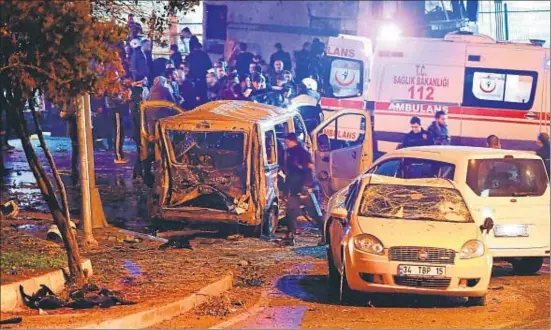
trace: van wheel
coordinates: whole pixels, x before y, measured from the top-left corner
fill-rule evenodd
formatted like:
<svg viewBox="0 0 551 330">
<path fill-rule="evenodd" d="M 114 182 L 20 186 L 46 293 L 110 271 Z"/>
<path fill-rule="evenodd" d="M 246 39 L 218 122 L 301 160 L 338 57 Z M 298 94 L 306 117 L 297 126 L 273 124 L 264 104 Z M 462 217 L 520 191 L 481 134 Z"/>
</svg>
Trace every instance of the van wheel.
<svg viewBox="0 0 551 330">
<path fill-rule="evenodd" d="M 468 297 L 467 306 L 485 306 L 486 304 L 486 295 L 485 295 L 481 297 Z"/>
<path fill-rule="evenodd" d="M 264 213 L 264 218 L 261 224 L 258 225 L 258 235 L 255 237 L 260 237 L 260 235 L 270 236 L 275 235 L 279 220 L 279 213 L 278 209 L 276 205 L 273 205 L 268 212 Z M 268 224 L 268 228 L 264 227 Z"/>
<path fill-rule="evenodd" d="M 531 258 L 523 258 L 511 261 L 515 273 L 519 275 L 531 275 L 537 273 L 541 269 L 543 262 L 543 257 L 535 257 Z"/>
</svg>

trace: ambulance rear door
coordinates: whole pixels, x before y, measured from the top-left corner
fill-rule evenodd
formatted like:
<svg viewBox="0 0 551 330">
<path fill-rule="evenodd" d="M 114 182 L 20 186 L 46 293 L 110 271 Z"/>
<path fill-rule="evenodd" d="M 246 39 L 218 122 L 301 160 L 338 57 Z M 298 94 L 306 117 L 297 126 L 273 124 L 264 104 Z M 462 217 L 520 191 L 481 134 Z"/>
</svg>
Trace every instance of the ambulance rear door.
<svg viewBox="0 0 551 330">
<path fill-rule="evenodd" d="M 534 46 L 520 45 L 471 44 L 467 46 L 464 93 L 462 112 L 463 121 L 461 132 L 463 144 L 475 146 L 484 146 L 486 137 L 491 134 L 497 135 L 500 139 L 503 149 L 521 149 L 526 150 L 533 149 L 533 141 L 539 130 L 542 121 L 548 111 L 544 105 L 545 75 L 544 71 L 545 59 L 545 49 Z"/>
<path fill-rule="evenodd" d="M 315 165 L 315 175 L 321 186 L 326 196 L 330 196 L 350 183 L 353 179 L 366 170 L 371 165 L 373 158 L 370 115 L 366 111 L 345 109 L 334 113 L 323 121 L 312 133 L 312 148 Z"/>
</svg>

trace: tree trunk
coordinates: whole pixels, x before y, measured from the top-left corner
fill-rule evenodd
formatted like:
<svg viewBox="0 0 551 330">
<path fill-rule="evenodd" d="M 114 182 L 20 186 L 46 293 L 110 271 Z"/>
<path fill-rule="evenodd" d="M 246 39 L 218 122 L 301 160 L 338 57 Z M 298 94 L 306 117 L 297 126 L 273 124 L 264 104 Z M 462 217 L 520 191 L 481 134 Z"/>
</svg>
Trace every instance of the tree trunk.
<svg viewBox="0 0 551 330">
<path fill-rule="evenodd" d="M 78 285 L 84 284 L 86 279 L 84 272 L 81 265 L 81 260 L 76 238 L 71 229 L 69 224 L 69 220 L 65 217 L 60 207 L 51 183 L 32 145 L 25 120 L 23 114 L 24 99 L 17 95 L 9 98 L 9 105 L 7 108 L 11 125 L 21 140 L 22 146 L 29 164 L 41 193 L 49 208 L 55 223 L 60 230 L 67 254 L 71 280 Z M 11 96 L 10 90 L 6 94 Z"/>
<path fill-rule="evenodd" d="M 62 200 L 62 205 L 65 217 L 69 223 L 70 219 L 70 212 L 66 190 L 65 186 L 59 174 L 57 167 L 45 140 L 43 134 L 39 121 L 36 114 L 34 99 L 30 104 L 31 111 L 33 116 L 33 120 L 36 128 L 36 133 L 39 139 L 41 147 L 47 159 L 49 166 L 51 169 Z"/>
</svg>

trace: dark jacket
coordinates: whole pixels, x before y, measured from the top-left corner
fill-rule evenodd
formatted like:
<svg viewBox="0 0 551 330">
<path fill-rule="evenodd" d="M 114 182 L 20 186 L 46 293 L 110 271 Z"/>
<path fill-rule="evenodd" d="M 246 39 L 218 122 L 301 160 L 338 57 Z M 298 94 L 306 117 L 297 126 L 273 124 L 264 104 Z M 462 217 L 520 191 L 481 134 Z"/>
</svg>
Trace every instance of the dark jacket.
<svg viewBox="0 0 551 330">
<path fill-rule="evenodd" d="M 282 50 L 274 53 L 270 56 L 270 68 L 273 69 L 275 61 L 279 60 L 283 62 L 284 68 L 284 70 L 287 70 L 292 71 L 292 64 L 291 57 L 289 53 Z"/>
<path fill-rule="evenodd" d="M 310 170 L 308 166 L 313 163 L 310 153 L 300 144 L 287 150 L 286 169 L 286 188 L 291 195 L 296 195 L 301 193 L 303 189 L 313 187 L 314 183 L 312 170 Z"/>
<path fill-rule="evenodd" d="M 205 77 L 208 70 L 212 68 L 212 62 L 210 58 L 207 53 L 202 50 L 194 50 L 187 56 L 186 61 L 188 63 L 190 71 L 193 75 L 195 77 L 200 80 L 205 80 Z"/>
<path fill-rule="evenodd" d="M 410 147 L 421 146 L 433 145 L 434 143 L 432 137 L 428 132 L 421 128 L 421 132 L 417 133 L 415 133 L 411 131 L 407 134 L 405 136 L 402 143 L 399 147 L 398 149 Z"/>
<path fill-rule="evenodd" d="M 170 59 L 173 63 L 176 69 L 180 69 L 180 66 L 183 60 L 180 52 L 175 52 L 174 54 L 170 56 Z"/>
<path fill-rule="evenodd" d="M 427 132 L 431 135 L 431 137 L 433 140 L 435 145 L 451 145 L 451 138 L 449 134 L 448 128 L 449 127 L 438 124 L 435 120 L 428 128 Z"/>
<path fill-rule="evenodd" d="M 196 99 L 197 95 L 193 81 L 192 81 L 188 79 L 184 79 L 179 86 L 179 92 L 183 99 L 182 108 L 186 110 L 190 110 L 194 108 L 197 104 L 197 100 Z"/>
<path fill-rule="evenodd" d="M 239 54 L 236 56 L 236 63 L 235 61 L 236 70 L 240 76 L 241 75 L 248 74 L 249 72 L 249 64 L 253 62 L 253 58 L 254 56 L 252 53 L 248 52 L 244 52 Z"/>
<path fill-rule="evenodd" d="M 137 81 L 141 80 L 145 77 L 149 77 L 150 72 L 149 69 L 146 56 L 139 46 L 133 50 L 131 61 L 131 67 L 130 67 L 133 81 Z"/>
<path fill-rule="evenodd" d="M 299 82 L 301 81 L 308 76 L 308 70 L 310 59 L 310 54 L 311 53 L 306 50 L 302 49 L 303 50 L 297 51 L 295 53 L 296 65 L 295 72 L 297 81 Z"/>
<path fill-rule="evenodd" d="M 157 77 L 162 76 L 164 76 L 166 69 L 166 64 L 168 63 L 168 59 L 163 57 L 161 57 L 154 60 L 153 59 L 153 64 L 152 75 L 153 79 L 151 80 L 150 84 L 153 84 L 153 80 Z"/>
</svg>

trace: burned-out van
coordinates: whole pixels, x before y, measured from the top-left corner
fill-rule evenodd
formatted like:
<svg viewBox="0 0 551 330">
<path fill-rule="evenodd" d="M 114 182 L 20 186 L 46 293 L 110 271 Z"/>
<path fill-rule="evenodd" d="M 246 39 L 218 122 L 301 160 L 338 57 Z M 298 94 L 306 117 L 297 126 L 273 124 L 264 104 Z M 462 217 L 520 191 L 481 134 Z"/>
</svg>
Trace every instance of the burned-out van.
<svg viewBox="0 0 551 330">
<path fill-rule="evenodd" d="M 149 205 L 150 215 L 153 219 L 182 221 L 189 223 L 213 222 L 244 225 L 255 229 L 256 234 L 261 232 L 263 223 L 274 224 L 279 217 L 281 196 L 278 185 L 279 174 L 285 163 L 284 138 L 289 133 L 295 133 L 312 153 L 315 160 L 315 172 L 325 193 L 329 195 L 341 188 L 369 166 L 373 160 L 369 116 L 367 112 L 359 110 L 348 110 L 339 112 L 326 119 L 309 135 L 298 111 L 293 109 L 284 109 L 256 103 L 239 101 L 218 101 L 205 104 L 191 111 L 157 120 L 154 133 L 147 129 L 147 120 L 142 131 L 145 140 L 153 141 L 155 146 L 153 170 L 155 178 Z M 157 108 L 163 104 L 145 102 L 142 106 L 142 112 L 147 113 L 152 108 Z M 179 108 L 165 101 L 164 107 L 173 107 L 177 113 Z"/>
</svg>

